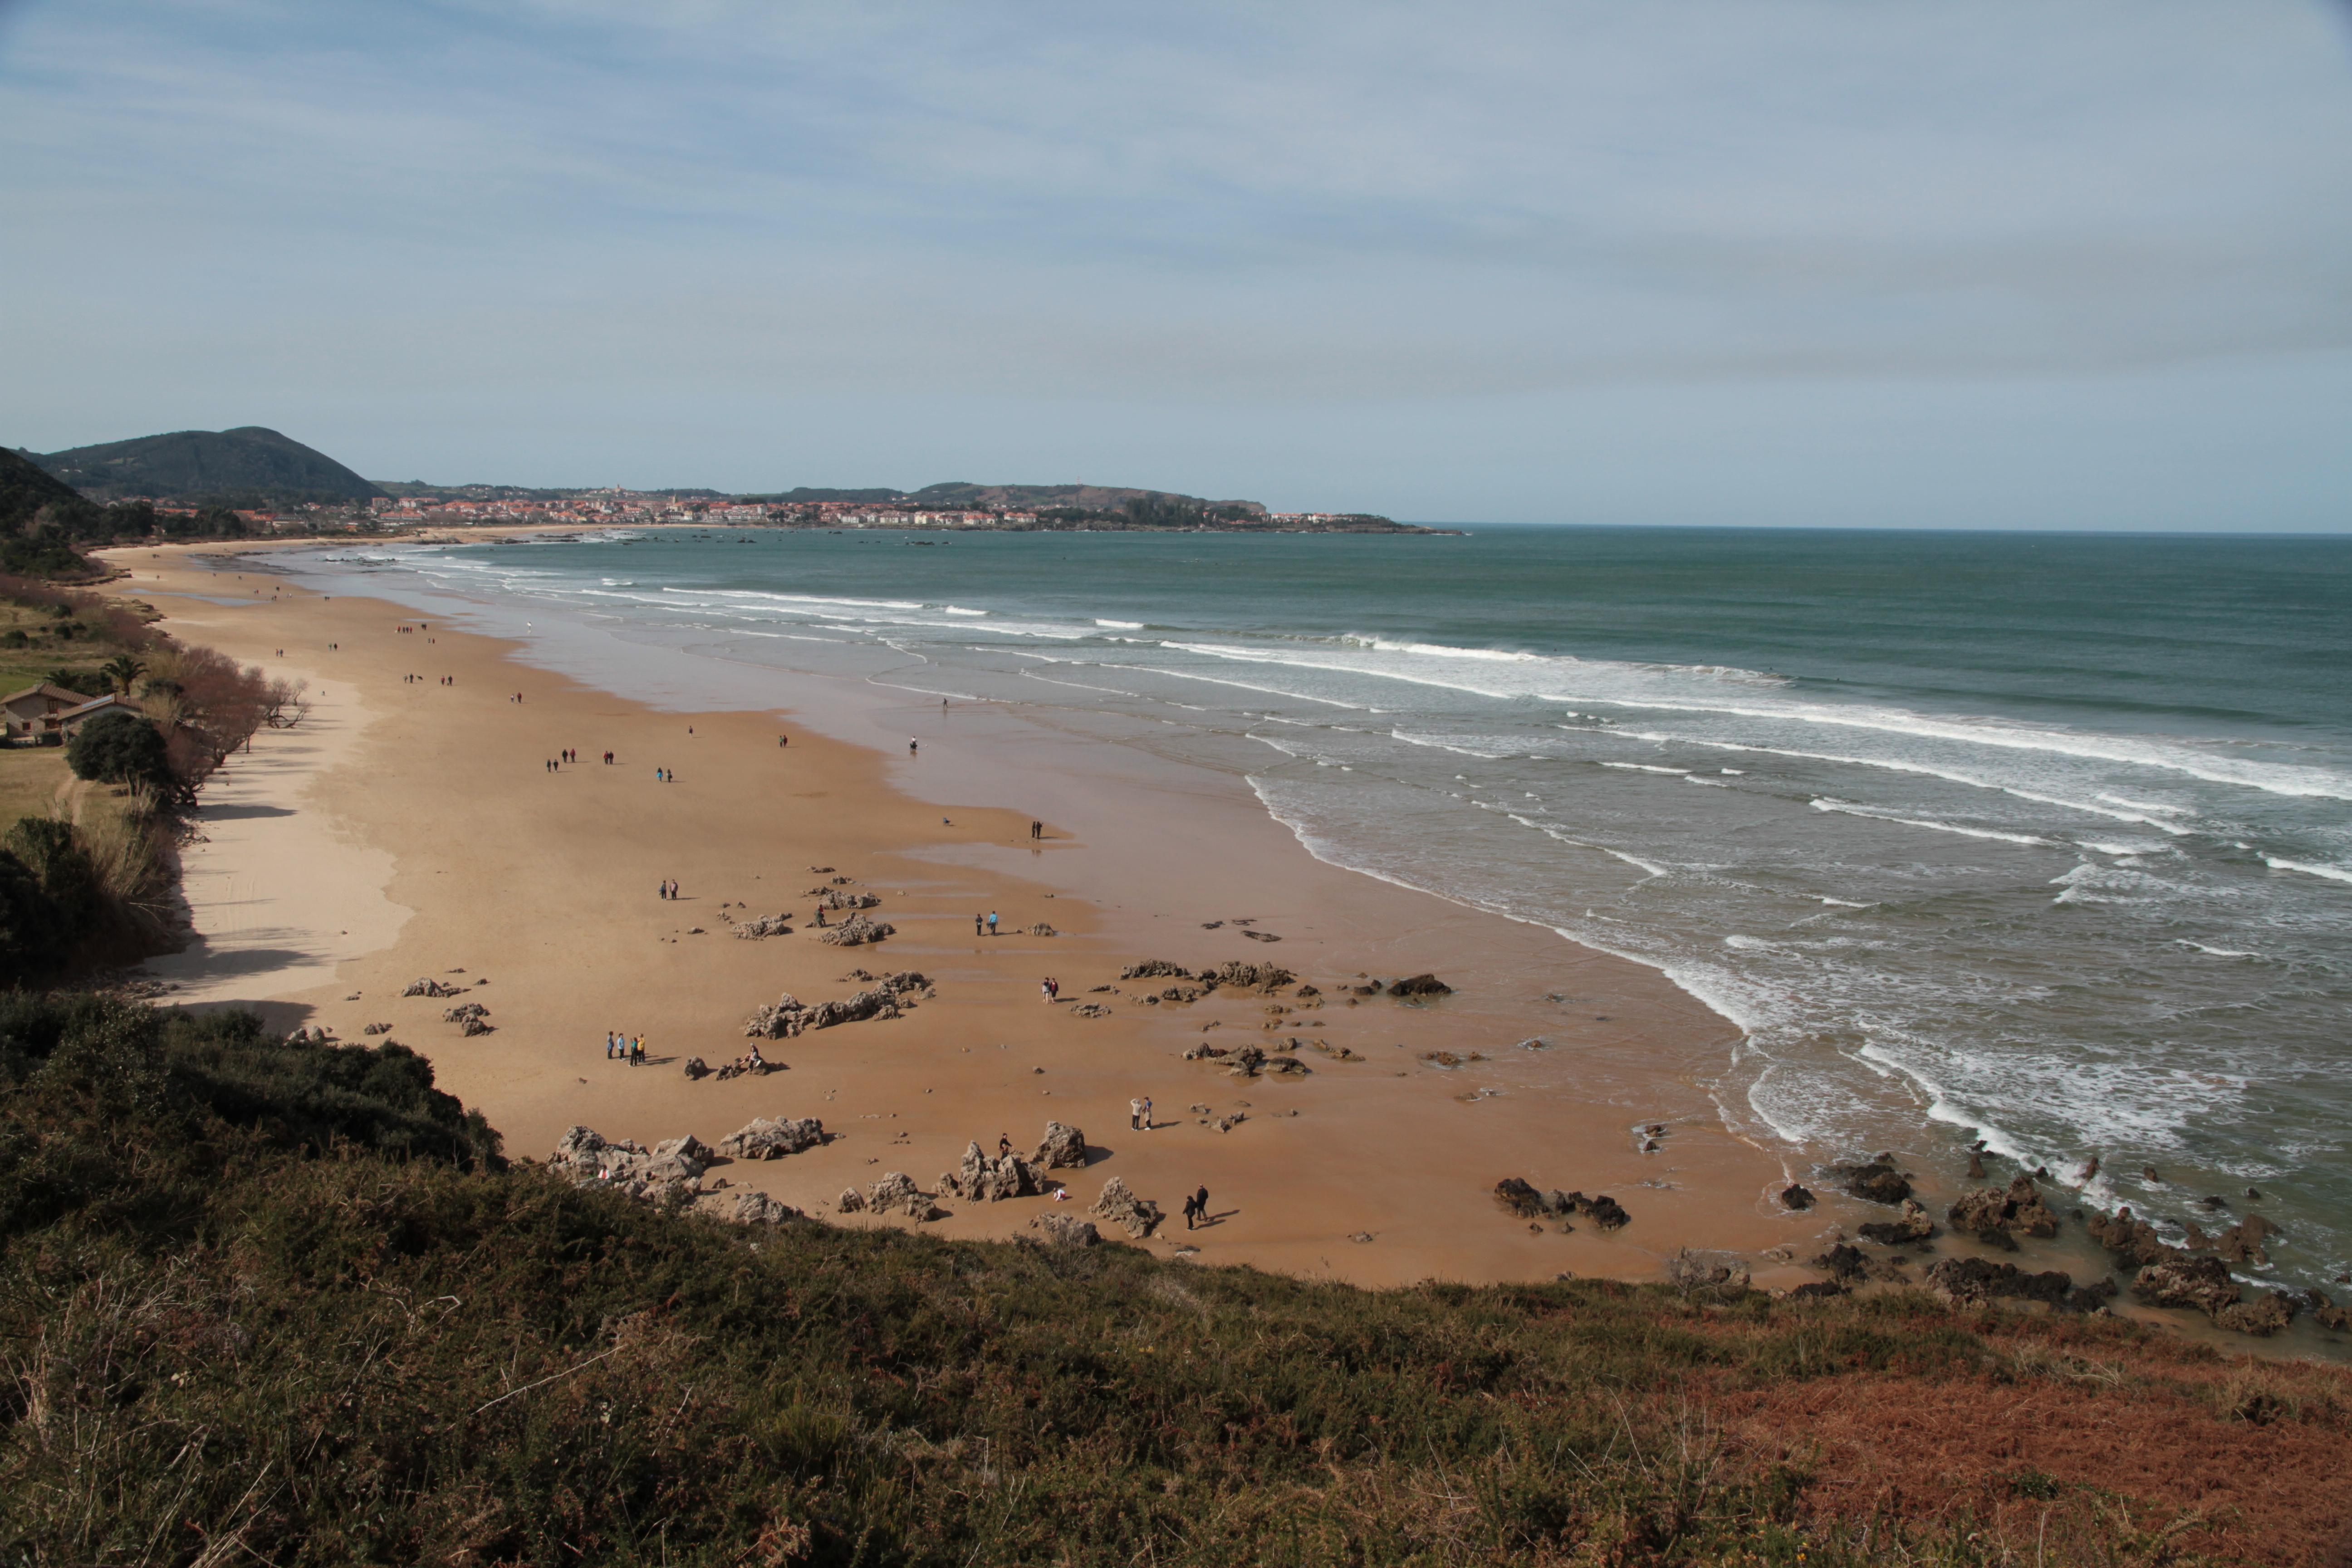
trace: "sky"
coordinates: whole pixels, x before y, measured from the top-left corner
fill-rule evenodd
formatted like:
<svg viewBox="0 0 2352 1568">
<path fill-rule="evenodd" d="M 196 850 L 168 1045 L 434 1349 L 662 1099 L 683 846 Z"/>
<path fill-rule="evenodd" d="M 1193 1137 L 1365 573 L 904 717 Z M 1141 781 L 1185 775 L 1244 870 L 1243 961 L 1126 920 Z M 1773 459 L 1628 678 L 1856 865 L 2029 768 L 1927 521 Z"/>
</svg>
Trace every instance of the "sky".
<svg viewBox="0 0 2352 1568">
<path fill-rule="evenodd" d="M 2336 0 L 1486 0 L 808 5 L 773 0 L 0 0 L 0 443 L 39 451 L 172 429 L 268 425 L 381 479 L 723 488 L 1085 480 L 1432 521 L 2352 531 L 2352 6 Z"/>
</svg>

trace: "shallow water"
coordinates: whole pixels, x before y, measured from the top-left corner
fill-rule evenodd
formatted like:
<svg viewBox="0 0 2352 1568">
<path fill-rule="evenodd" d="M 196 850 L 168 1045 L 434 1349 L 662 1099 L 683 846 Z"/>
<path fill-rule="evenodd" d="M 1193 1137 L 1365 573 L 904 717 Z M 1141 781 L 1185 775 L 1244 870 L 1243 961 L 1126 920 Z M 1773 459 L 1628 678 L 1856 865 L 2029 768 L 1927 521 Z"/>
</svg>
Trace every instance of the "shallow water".
<svg viewBox="0 0 2352 1568">
<path fill-rule="evenodd" d="M 730 680 L 761 668 L 854 676 L 908 691 L 1018 703 L 1129 743 L 1244 776 L 1273 813 L 1323 858 L 1517 917 L 1661 968 L 1747 1031 L 1715 1087 L 1734 1122 L 1820 1159 L 1972 1138 L 2064 1175 L 2097 1153 L 2091 1199 L 2178 1219 L 2196 1195 L 2264 1190 L 2280 1278 L 2317 1282 L 2352 1264 L 2352 1051 L 2344 1036 L 2352 977 L 2352 540 L 1490 528 L 1465 537 L 826 533 L 720 531 L 343 552 L 329 571 L 443 613 L 463 603 L 727 661 Z"/>
</svg>

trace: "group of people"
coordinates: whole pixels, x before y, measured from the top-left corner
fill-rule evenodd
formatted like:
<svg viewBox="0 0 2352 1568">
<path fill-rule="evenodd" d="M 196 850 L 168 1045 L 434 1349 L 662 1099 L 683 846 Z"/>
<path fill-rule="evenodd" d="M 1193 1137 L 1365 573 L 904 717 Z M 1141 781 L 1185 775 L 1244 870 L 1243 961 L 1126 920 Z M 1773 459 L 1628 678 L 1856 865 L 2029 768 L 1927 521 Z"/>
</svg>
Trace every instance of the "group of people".
<svg viewBox="0 0 2352 1568">
<path fill-rule="evenodd" d="M 642 1065 L 646 1055 L 642 1037 L 630 1037 L 615 1032 L 608 1032 L 606 1043 L 606 1059 L 624 1059 L 633 1066 Z"/>
<path fill-rule="evenodd" d="M 664 879 L 658 885 L 658 895 L 662 900 L 674 900 L 679 899 L 679 884 L 674 879 Z"/>
<path fill-rule="evenodd" d="M 976 913 L 974 917 L 975 922 L 975 934 L 985 934 L 991 936 L 997 934 L 998 914 L 992 910 L 984 914 Z"/>
<path fill-rule="evenodd" d="M 1148 1096 L 1130 1100 L 1130 1130 L 1154 1131 L 1152 1117 L 1152 1101 Z"/>
<path fill-rule="evenodd" d="M 667 768 L 657 767 L 655 771 L 657 782 L 667 783 L 674 781 L 674 775 Z"/>
<path fill-rule="evenodd" d="M 1049 1004 L 1058 1001 L 1058 981 L 1052 977 L 1046 977 L 1040 983 L 1044 1000 Z"/>
<path fill-rule="evenodd" d="M 1196 1224 L 1209 1224 L 1209 1194 L 1204 1185 L 1183 1202 L 1183 1213 L 1188 1231 L 1195 1228 Z"/>
</svg>

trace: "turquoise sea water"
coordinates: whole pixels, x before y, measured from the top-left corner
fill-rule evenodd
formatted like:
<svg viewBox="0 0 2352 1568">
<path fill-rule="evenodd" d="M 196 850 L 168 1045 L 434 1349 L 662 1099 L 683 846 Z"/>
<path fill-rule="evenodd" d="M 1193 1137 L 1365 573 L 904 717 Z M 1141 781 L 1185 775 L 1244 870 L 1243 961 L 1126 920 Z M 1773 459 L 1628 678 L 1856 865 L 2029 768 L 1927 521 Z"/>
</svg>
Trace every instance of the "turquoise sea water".
<svg viewBox="0 0 2352 1568">
<path fill-rule="evenodd" d="M 2178 1220 L 2197 1196 L 2263 1188 L 2279 1279 L 2320 1282 L 2352 1258 L 2352 540 L 1485 528 L 1461 537 L 679 532 L 366 552 L 367 590 L 444 610 L 466 600 L 731 661 L 1081 715 L 1123 714 L 1125 741 L 1245 776 L 1268 808 L 1323 858 L 1523 919 L 1659 967 L 1746 1030 L 1715 1088 L 1728 1119 L 1805 1162 L 1974 1138 L 2063 1175 L 2100 1156 L 2087 1198 Z"/>
</svg>

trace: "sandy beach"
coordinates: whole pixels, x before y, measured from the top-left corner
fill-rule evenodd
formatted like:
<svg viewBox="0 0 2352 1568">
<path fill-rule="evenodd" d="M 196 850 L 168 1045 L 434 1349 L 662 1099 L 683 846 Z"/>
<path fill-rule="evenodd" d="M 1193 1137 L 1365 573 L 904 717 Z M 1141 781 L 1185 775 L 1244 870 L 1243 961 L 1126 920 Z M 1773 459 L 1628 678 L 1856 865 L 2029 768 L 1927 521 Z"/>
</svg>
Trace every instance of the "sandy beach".
<svg viewBox="0 0 2352 1568">
<path fill-rule="evenodd" d="M 1526 926 L 1318 863 L 1250 799 L 1077 737 L 958 761 L 968 716 L 914 710 L 870 717 L 921 743 L 911 754 L 827 738 L 779 713 L 661 711 L 530 666 L 514 644 L 451 631 L 384 601 L 319 594 L 220 548 L 119 552 L 171 634 L 308 682 L 315 702 L 301 725 L 262 734 L 209 785 L 186 886 L 198 943 L 150 967 L 183 1001 L 259 1005 L 275 1026 L 325 1026 L 344 1041 L 393 1038 L 430 1057 L 441 1085 L 488 1116 L 512 1156 L 543 1158 L 571 1125 L 648 1143 L 689 1132 L 711 1143 L 759 1116 L 818 1116 L 833 1141 L 782 1161 L 720 1164 L 710 1176 L 846 1224 L 912 1224 L 835 1214 L 841 1191 L 901 1171 L 929 1189 L 971 1142 L 1032 1148 L 1050 1119 L 1083 1128 L 1095 1152 L 1088 1170 L 1066 1173 L 1078 1211 L 1113 1174 L 1171 1215 L 1149 1246 L 1195 1258 L 1376 1283 L 1651 1276 L 1681 1247 L 1739 1252 L 1764 1285 L 1809 1278 L 1763 1257 L 1778 1247 L 1808 1256 L 1840 1216 L 1782 1212 L 1780 1159 L 1730 1134 L 1700 1084 L 1737 1032 L 1653 972 Z M 745 1017 L 783 993 L 813 1004 L 859 991 L 858 971 L 920 971 L 933 990 L 898 1018 L 852 1023 L 761 1045 L 786 1070 L 719 1081 L 682 1071 L 689 1057 L 717 1068 L 746 1051 Z M 1236 962 L 1281 964 L 1318 993 L 1220 990 L 1195 1003 L 1144 1001 L 1170 982 L 1121 982 L 1122 969 L 1154 957 L 1197 970 Z M 1493 1202 L 1495 1182 L 1516 1174 L 1538 1186 L 1613 1195 L 1633 1216 L 1622 1229 L 1532 1227 Z M 872 893 L 898 934 L 877 946 L 835 948 L 815 940 L 813 889 Z M 940 1235 L 1010 1237 L 1052 1200 L 946 1200 Z M 1284 1051 L 1294 1039 L 1305 1077 L 1242 1079 L 1184 1052 L 1202 1044 Z M 1341 988 L 1430 971 L 1455 990 L 1430 1003 L 1349 995 Z M 488 1008 L 493 1032 L 468 1037 L 442 1016 L 453 1002 L 401 994 L 429 977 Z M 1513 1058 L 1538 1049 L 1571 1092 L 1515 1089 Z M 730 923 L 789 911 L 794 935 L 740 940 Z M 645 1067 L 605 1059 L 607 1031 L 646 1037 Z M 1214 1223 L 1188 1233 L 1179 1204 L 1205 1185 Z M 1130 1130 L 1129 1100 L 1146 1096 L 1156 1125 Z M 974 935 L 974 914 L 994 910 L 1002 935 Z"/>
</svg>

